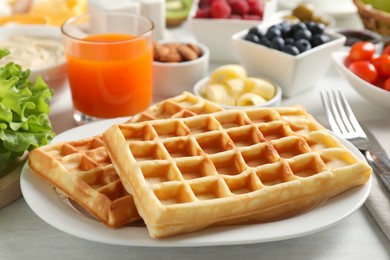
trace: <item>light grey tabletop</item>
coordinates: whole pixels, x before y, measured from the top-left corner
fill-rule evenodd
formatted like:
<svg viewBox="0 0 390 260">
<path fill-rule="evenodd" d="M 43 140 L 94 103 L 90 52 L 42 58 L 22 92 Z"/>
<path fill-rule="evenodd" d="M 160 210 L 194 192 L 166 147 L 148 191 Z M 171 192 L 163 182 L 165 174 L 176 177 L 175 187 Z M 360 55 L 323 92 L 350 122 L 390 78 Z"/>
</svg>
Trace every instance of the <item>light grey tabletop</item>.
<svg viewBox="0 0 390 260">
<path fill-rule="evenodd" d="M 86 240 L 70 235 L 51 226 L 34 214 L 22 197 L 10 205 L 0 210 L 0 259 L 118 259 L 122 258 L 129 259 L 176 259 L 180 258 L 191 259 L 235 259 L 239 258 L 250 259 L 357 259 L 390 259 L 390 242 L 385 236 L 364 205 L 350 216 L 331 227 L 306 236 L 280 241 L 255 244 L 203 247 L 162 248 L 144 247 L 132 247 L 103 244 Z M 390 115 L 387 111 L 368 102 L 359 95 L 343 80 L 338 75 L 334 68 L 330 68 L 324 78 L 312 89 L 292 98 L 283 100 L 283 105 L 303 104 L 320 122 L 327 124 L 319 95 L 319 89 L 330 88 L 342 88 L 346 94 L 358 119 L 373 132 L 377 139 L 382 143 L 388 154 L 390 154 L 390 139 L 388 135 L 390 128 Z M 65 90 L 52 105 L 51 117 L 55 132 L 60 133 L 74 126 L 71 116 L 71 103 L 69 91 Z"/>
</svg>

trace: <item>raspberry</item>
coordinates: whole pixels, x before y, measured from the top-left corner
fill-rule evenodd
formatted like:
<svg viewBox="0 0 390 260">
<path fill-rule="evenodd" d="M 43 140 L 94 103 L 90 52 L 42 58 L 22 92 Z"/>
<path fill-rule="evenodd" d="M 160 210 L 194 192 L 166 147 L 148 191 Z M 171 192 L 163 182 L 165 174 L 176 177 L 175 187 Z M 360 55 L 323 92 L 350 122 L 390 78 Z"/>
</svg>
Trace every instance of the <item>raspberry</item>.
<svg viewBox="0 0 390 260">
<path fill-rule="evenodd" d="M 231 13 L 231 8 L 226 1 L 218 0 L 220 1 L 214 1 L 211 7 L 211 12 L 212 18 L 229 18 L 229 17 Z"/>
<path fill-rule="evenodd" d="M 229 2 L 228 2 L 232 10 L 232 13 L 235 14 L 244 15 L 248 13 L 250 8 L 248 2 L 245 0 L 229 0 Z"/>
<path fill-rule="evenodd" d="M 210 6 L 214 3 L 213 2 L 217 1 L 221 1 L 219 0 L 205 0 Z M 226 0 L 222 0 L 224 1 Z"/>
<path fill-rule="evenodd" d="M 198 3 L 198 7 L 199 9 L 203 9 L 210 6 L 209 2 L 206 0 L 200 0 Z"/>
<path fill-rule="evenodd" d="M 253 15 L 257 15 L 261 17 L 262 19 L 264 11 L 264 7 L 261 1 L 257 0 L 247 0 L 250 8 L 248 13 Z"/>
<path fill-rule="evenodd" d="M 206 7 L 202 9 L 199 9 L 196 11 L 195 18 L 211 18 L 211 9 L 210 7 Z"/>
</svg>

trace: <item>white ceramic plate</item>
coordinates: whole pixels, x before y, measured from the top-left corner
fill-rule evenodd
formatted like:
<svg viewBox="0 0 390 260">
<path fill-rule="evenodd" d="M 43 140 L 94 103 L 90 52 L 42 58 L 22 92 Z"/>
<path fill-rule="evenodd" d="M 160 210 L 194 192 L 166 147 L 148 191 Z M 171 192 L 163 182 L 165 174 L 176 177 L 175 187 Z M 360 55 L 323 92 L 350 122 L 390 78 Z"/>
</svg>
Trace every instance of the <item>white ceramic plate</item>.
<svg viewBox="0 0 390 260">
<path fill-rule="evenodd" d="M 160 247 L 189 247 L 242 244 L 259 243 L 293 238 L 310 234 L 330 227 L 352 214 L 364 203 L 370 191 L 371 181 L 362 186 L 343 193 L 329 200 L 323 205 L 303 214 L 283 220 L 268 223 L 245 225 L 211 227 L 204 230 L 188 234 L 162 239 L 154 239 L 149 237 L 146 227 L 142 226 L 127 226 L 116 229 L 112 229 L 89 217 L 78 213 L 65 204 L 50 185 L 38 176 L 31 172 L 27 164 L 22 169 L 21 180 L 21 187 L 24 198 L 32 210 L 44 221 L 62 231 L 81 238 L 93 241 L 111 244 L 133 246 Z M 72 129 L 57 136 L 53 142 L 79 139 L 102 133 L 106 129 L 113 123 L 125 121 L 123 119 L 117 119 L 97 122 Z M 344 144 L 361 158 L 364 159 L 358 150 L 348 142 L 341 140 Z"/>
</svg>

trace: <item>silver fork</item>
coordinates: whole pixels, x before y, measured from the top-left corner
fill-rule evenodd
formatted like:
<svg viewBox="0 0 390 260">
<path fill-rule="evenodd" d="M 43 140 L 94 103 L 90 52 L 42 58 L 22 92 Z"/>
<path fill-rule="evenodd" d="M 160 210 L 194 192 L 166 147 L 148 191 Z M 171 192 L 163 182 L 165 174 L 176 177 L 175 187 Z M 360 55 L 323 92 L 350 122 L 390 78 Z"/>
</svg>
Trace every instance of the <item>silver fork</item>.
<svg viewBox="0 0 390 260">
<path fill-rule="evenodd" d="M 373 142 L 371 142 L 357 120 L 352 110 L 349 105 L 345 96 L 341 90 L 332 89 L 334 90 L 325 90 L 321 91 L 321 97 L 328 121 L 333 132 L 343 138 L 349 141 L 360 150 L 367 160 L 370 165 L 380 178 L 387 189 L 390 193 L 390 160 L 384 160 L 373 151 Z"/>
</svg>

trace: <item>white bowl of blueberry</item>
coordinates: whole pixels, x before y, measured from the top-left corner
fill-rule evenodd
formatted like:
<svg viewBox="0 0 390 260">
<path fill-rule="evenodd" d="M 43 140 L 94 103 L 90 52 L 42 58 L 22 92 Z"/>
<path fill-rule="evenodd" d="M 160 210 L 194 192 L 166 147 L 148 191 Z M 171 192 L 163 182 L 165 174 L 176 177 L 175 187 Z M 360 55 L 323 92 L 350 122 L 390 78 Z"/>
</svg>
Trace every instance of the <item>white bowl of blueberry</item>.
<svg viewBox="0 0 390 260">
<path fill-rule="evenodd" d="M 250 74 L 262 75 L 276 82 L 282 88 L 284 97 L 290 97 L 298 94 L 313 87 L 324 74 L 332 62 L 331 53 L 337 51 L 342 48 L 346 40 L 346 37 L 333 31 L 327 30 L 323 24 L 314 22 L 302 22 L 294 23 L 287 21 L 283 21 L 275 24 L 261 24 L 252 28 L 238 32 L 232 36 L 232 42 L 240 61 Z"/>
</svg>

